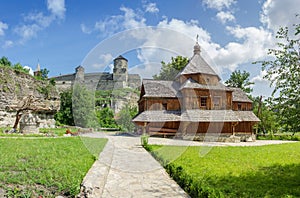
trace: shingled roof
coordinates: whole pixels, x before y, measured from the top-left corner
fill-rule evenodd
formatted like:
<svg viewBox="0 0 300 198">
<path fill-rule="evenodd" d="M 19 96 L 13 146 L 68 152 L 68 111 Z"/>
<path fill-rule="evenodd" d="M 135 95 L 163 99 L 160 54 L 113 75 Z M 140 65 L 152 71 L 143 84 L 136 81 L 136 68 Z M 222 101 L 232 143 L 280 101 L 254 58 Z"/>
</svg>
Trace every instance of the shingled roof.
<svg viewBox="0 0 300 198">
<path fill-rule="evenodd" d="M 249 121 L 254 122 L 258 122 L 261 120 L 251 111 L 235 111 L 235 113 L 239 118 L 240 121 Z"/>
<path fill-rule="evenodd" d="M 179 111 L 168 111 L 165 110 L 161 111 L 145 111 L 136 116 L 133 120 L 133 122 L 159 122 L 176 121 L 180 121 L 180 116 L 181 112 Z"/>
<path fill-rule="evenodd" d="M 155 110 L 149 111 L 145 111 L 136 116 L 133 120 L 133 122 L 169 122 L 173 121 L 198 122 L 236 122 L 245 121 L 258 122 L 260 121 L 255 115 L 252 111 L 243 111 L 221 110 L 208 110 L 195 109 L 191 110 L 185 110 L 184 112 L 178 111 Z"/>
<path fill-rule="evenodd" d="M 232 96 L 233 99 L 231 100 L 234 102 L 248 102 L 252 103 L 252 102 L 247 95 L 242 89 L 233 87 L 227 87 L 233 91 Z"/>
<path fill-rule="evenodd" d="M 230 89 L 221 83 L 219 81 L 217 85 L 209 85 L 201 84 L 190 78 L 189 79 L 188 78 L 182 86 L 181 86 L 179 90 L 181 90 L 185 88 L 197 89 L 201 89 L 218 90 L 231 91 L 231 89 Z"/>
<path fill-rule="evenodd" d="M 192 110 L 188 110 L 184 111 L 181 115 L 181 121 L 196 122 L 238 122 L 239 120 L 238 116 L 236 115 L 234 111 L 230 110 L 208 110 L 194 109 Z"/>
<path fill-rule="evenodd" d="M 164 81 L 154 80 L 150 80 L 146 79 L 148 80 L 143 80 L 143 85 L 145 93 L 144 97 L 173 97 L 175 98 L 180 97 L 180 93 L 178 91 L 179 87 L 179 83 L 174 81 Z"/>
<path fill-rule="evenodd" d="M 176 77 L 176 78 L 180 76 L 180 75 L 191 74 L 198 74 L 202 73 L 203 74 L 207 74 L 217 76 L 220 80 L 220 78 L 211 67 L 202 57 L 200 54 L 200 47 L 198 43 L 198 41 L 194 47 L 194 54 L 192 58 L 190 59 L 188 63 L 185 67 Z"/>
</svg>

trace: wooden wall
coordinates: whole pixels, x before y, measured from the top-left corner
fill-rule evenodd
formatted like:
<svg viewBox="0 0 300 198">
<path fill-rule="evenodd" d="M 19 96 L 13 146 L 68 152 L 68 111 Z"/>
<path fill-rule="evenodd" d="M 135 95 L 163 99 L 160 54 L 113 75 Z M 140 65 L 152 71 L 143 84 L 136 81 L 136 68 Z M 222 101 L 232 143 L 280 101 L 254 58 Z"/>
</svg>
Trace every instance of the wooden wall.
<svg viewBox="0 0 300 198">
<path fill-rule="evenodd" d="M 182 102 L 182 103 L 185 109 L 208 109 L 206 110 L 213 109 L 231 109 L 232 105 L 232 92 L 228 91 L 216 90 L 203 90 L 199 89 L 195 90 L 189 89 L 182 90 L 183 95 Z M 205 107 L 201 106 L 201 97 L 207 97 L 206 105 Z M 220 102 L 218 106 L 214 106 L 214 99 L 215 97 L 220 99 Z"/>
<path fill-rule="evenodd" d="M 147 110 L 180 110 L 180 103 L 178 99 L 176 98 L 147 98 L 142 100 L 141 100 L 139 104 L 140 112 Z"/>
<path fill-rule="evenodd" d="M 197 133 L 232 133 L 232 131 L 231 122 L 220 123 L 214 122 L 210 123 L 208 122 L 204 122 L 202 123 L 190 123 L 187 128 L 187 133 L 193 133 L 194 135 L 195 131 Z"/>
<path fill-rule="evenodd" d="M 252 131 L 252 129 L 253 123 L 249 122 L 240 122 L 235 128 L 235 133 L 246 133 L 244 132 L 251 133 Z"/>
<path fill-rule="evenodd" d="M 232 109 L 236 111 L 240 110 L 241 111 L 251 111 L 252 109 L 252 103 L 248 102 L 233 102 L 233 107 Z"/>
</svg>

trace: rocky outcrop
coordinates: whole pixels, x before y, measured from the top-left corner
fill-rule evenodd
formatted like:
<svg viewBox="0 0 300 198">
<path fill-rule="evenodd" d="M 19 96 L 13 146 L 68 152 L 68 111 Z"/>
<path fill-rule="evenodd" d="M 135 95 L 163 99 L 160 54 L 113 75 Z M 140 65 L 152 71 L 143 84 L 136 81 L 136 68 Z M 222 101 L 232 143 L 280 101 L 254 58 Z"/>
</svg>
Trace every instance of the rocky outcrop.
<svg viewBox="0 0 300 198">
<path fill-rule="evenodd" d="M 55 124 L 55 120 L 52 118 L 59 108 L 60 103 L 59 99 L 59 95 L 56 89 L 52 84 L 47 81 L 36 80 L 33 76 L 17 71 L 7 67 L 0 67 L 0 127 L 12 126 L 14 124 L 16 113 L 18 109 L 22 104 L 25 98 L 31 96 L 35 98 L 36 106 L 35 110 L 29 109 L 23 113 L 32 113 L 35 118 L 37 122 L 38 127 L 53 127 Z M 27 120 L 23 120 L 24 123 Z"/>
</svg>

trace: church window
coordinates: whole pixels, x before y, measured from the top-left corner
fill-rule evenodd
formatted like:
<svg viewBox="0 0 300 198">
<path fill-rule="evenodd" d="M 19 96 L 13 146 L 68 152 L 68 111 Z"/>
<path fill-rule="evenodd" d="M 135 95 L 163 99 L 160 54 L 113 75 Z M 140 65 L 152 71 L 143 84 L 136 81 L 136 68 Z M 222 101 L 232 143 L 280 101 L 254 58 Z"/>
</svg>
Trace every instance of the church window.
<svg viewBox="0 0 300 198">
<path fill-rule="evenodd" d="M 238 110 L 242 110 L 242 104 L 240 103 L 238 103 Z"/>
<path fill-rule="evenodd" d="M 219 106 L 220 108 L 221 98 L 220 96 L 215 96 L 213 99 L 213 101 L 214 107 L 218 108 Z"/>
<path fill-rule="evenodd" d="M 200 99 L 200 103 L 201 107 L 206 107 L 207 105 L 207 97 L 201 97 Z"/>
</svg>

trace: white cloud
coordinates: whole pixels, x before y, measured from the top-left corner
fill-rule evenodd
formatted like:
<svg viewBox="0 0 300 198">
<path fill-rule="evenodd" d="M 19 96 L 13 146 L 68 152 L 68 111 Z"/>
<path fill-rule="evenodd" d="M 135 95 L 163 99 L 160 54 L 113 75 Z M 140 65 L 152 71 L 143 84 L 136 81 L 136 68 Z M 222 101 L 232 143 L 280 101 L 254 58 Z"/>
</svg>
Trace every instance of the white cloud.
<svg viewBox="0 0 300 198">
<path fill-rule="evenodd" d="M 90 33 L 93 31 L 100 31 L 102 36 L 108 36 L 112 35 L 117 32 L 129 29 L 133 29 L 137 28 L 146 27 L 146 19 L 139 13 L 134 11 L 133 9 L 122 6 L 120 9 L 123 13 L 123 15 L 114 15 L 107 18 L 103 20 L 101 20 L 95 23 L 94 27 L 90 29 L 83 24 L 81 24 L 81 29 L 83 33 Z"/>
<path fill-rule="evenodd" d="M 224 24 L 230 21 L 235 21 L 235 17 L 234 16 L 231 12 L 228 11 L 224 12 L 226 11 L 222 11 L 218 12 L 216 16 L 219 21 L 223 24 Z"/>
<path fill-rule="evenodd" d="M 14 42 L 10 40 L 9 40 L 5 41 L 5 42 L 3 46 L 3 48 L 9 48 L 13 46 L 14 44 Z"/>
<path fill-rule="evenodd" d="M 65 5 L 65 1 L 63 0 L 48 0 L 47 2 L 47 6 L 48 10 L 50 10 L 52 14 L 52 15 L 56 16 L 60 18 L 64 18 L 66 10 Z"/>
<path fill-rule="evenodd" d="M 92 29 L 88 28 L 85 24 L 81 24 L 80 26 L 83 33 L 90 34 L 92 33 Z"/>
<path fill-rule="evenodd" d="M 264 70 L 263 71 L 259 71 L 261 72 L 256 76 L 254 77 L 249 81 L 256 83 L 267 82 L 270 82 L 268 80 L 263 77 L 268 73 Z"/>
<path fill-rule="evenodd" d="M 299 0 L 266 0 L 262 7 L 261 20 L 261 22 L 265 24 L 267 27 L 275 32 L 279 29 L 280 26 L 285 26 L 292 27 L 293 24 L 298 23 L 299 23 L 299 18 L 296 18 L 295 15 L 300 13 L 299 10 Z"/>
<path fill-rule="evenodd" d="M 244 28 L 238 26 L 234 27 L 227 27 L 227 31 L 241 42 L 229 42 L 224 48 L 220 48 L 217 53 L 215 57 L 212 57 L 216 62 L 217 65 L 224 65 L 232 71 L 236 69 L 239 64 L 243 64 L 248 63 L 261 59 L 265 57 L 267 53 L 267 49 L 274 45 L 273 39 L 273 35 L 269 32 L 260 27 L 261 28 L 252 27 L 248 27 Z"/>
<path fill-rule="evenodd" d="M 236 3 L 236 0 L 203 0 L 203 4 L 207 6 L 209 8 L 211 8 L 216 9 L 220 11 L 224 9 L 225 7 L 226 9 L 230 8 L 230 6 Z"/>
<path fill-rule="evenodd" d="M 121 7 L 120 10 L 124 12 L 124 18 L 123 25 L 125 29 L 132 29 L 137 28 L 146 27 L 145 20 L 146 22 L 146 19 L 139 15 L 135 13 L 135 11 L 129 8 L 123 7 Z"/>
<path fill-rule="evenodd" d="M 5 34 L 5 30 L 8 29 L 8 25 L 7 24 L 0 21 L 0 36 L 4 36 Z"/>
<path fill-rule="evenodd" d="M 24 16 L 24 21 L 25 23 L 14 28 L 14 32 L 18 34 L 21 38 L 20 43 L 23 43 L 28 40 L 34 37 L 36 37 L 38 32 L 43 30 L 51 25 L 55 20 L 59 19 L 63 19 L 66 11 L 65 6 L 64 0 L 48 0 L 47 3 L 47 8 L 50 12 L 50 14 L 46 15 L 44 13 L 40 12 L 30 13 Z"/>
<path fill-rule="evenodd" d="M 154 13 L 158 13 L 159 12 L 159 8 L 158 10 L 156 3 L 146 3 L 145 1 L 145 4 L 143 6 L 145 10 L 145 12 Z"/>
<path fill-rule="evenodd" d="M 111 62 L 113 61 L 113 57 L 112 54 L 108 53 L 106 54 L 101 54 L 99 57 L 100 62 L 99 66 L 102 67 L 106 66 Z"/>
<path fill-rule="evenodd" d="M 20 42 L 22 43 L 26 42 L 25 41 L 37 36 L 37 32 L 41 30 L 42 29 L 39 25 L 35 24 L 31 24 L 33 25 L 25 25 L 19 26 L 14 29 L 14 32 L 21 36 L 21 38 L 22 38 Z"/>
</svg>

